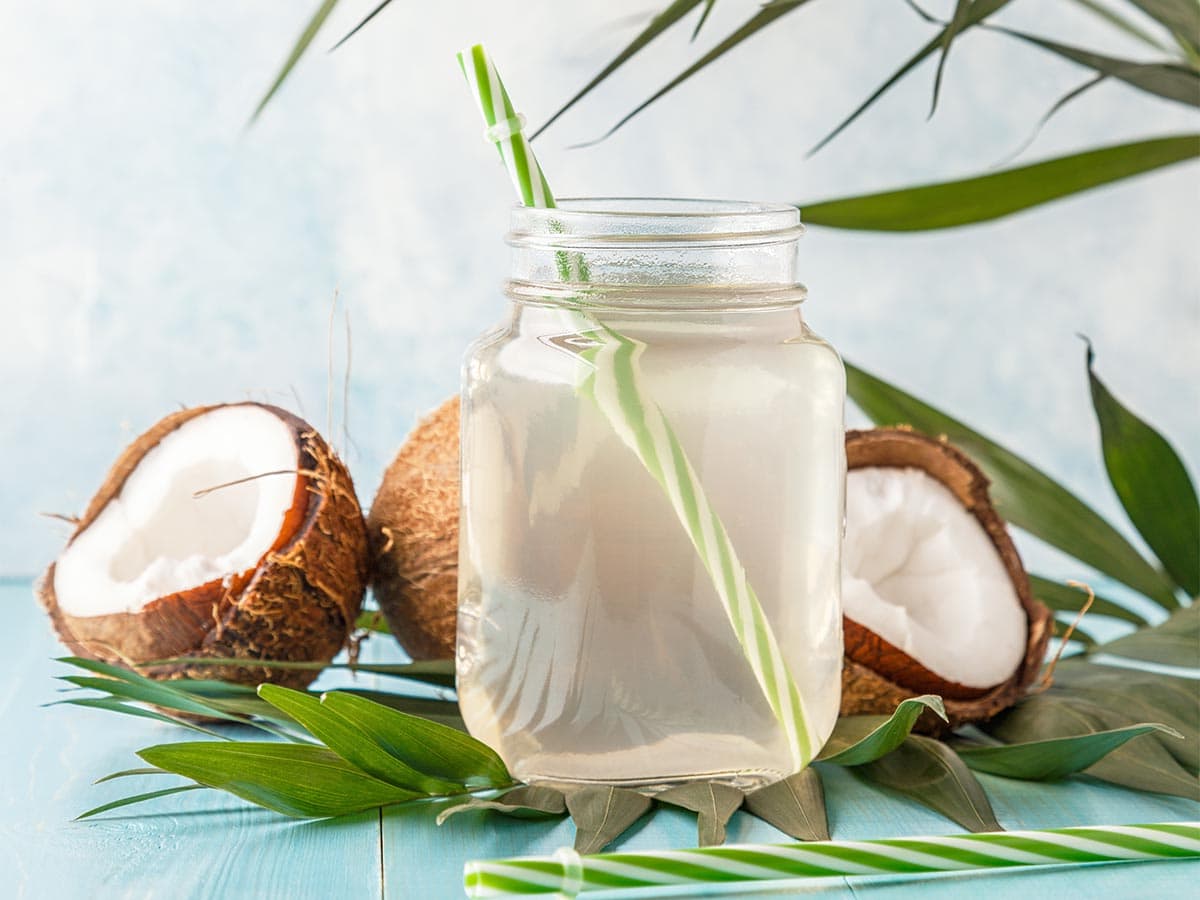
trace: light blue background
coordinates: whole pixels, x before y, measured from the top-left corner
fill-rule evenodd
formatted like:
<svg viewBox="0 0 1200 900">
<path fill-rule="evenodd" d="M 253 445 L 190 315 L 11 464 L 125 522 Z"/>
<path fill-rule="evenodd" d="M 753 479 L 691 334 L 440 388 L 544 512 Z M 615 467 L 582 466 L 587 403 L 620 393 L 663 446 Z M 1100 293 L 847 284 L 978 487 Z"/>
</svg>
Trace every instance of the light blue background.
<svg viewBox="0 0 1200 900">
<path fill-rule="evenodd" d="M 254 397 L 293 406 L 326 429 L 328 315 L 335 289 L 350 311 L 353 339 L 348 458 L 366 505 L 386 462 L 418 415 L 456 389 L 458 358 L 469 339 L 501 315 L 509 186 L 487 146 L 453 60 L 455 49 L 485 39 L 530 121 L 540 121 L 630 39 L 659 5 L 651 0 L 395 3 L 350 44 L 330 56 L 322 52 L 374 4 L 345 0 L 308 58 L 255 128 L 243 129 L 249 113 L 316 2 L 160 3 L 149 0 L 0 0 L 0 509 L 0 575 L 38 572 L 56 553 L 69 529 L 38 512 L 80 512 L 121 446 L 177 405 Z M 1046 467 L 1106 513 L 1118 514 L 1100 464 L 1076 331 L 1094 338 L 1102 372 L 1118 395 L 1167 432 L 1194 462 L 1200 439 L 1196 359 L 1200 338 L 1196 247 L 1197 169 L 1187 164 L 1006 221 L 957 231 L 898 237 L 812 229 L 803 250 L 810 319 L 846 356 L 966 419 Z M 804 201 L 983 171 L 1016 150 L 1053 99 L 1087 79 L 1089 73 L 998 35 L 975 31 L 954 44 L 937 117 L 925 122 L 933 66 L 929 63 L 812 161 L 803 154 L 932 33 L 899 1 L 816 2 L 789 16 L 653 107 L 607 142 L 579 151 L 565 145 L 594 137 L 756 8 L 750 0 L 721 0 L 695 48 L 681 27 L 537 142 L 545 168 L 558 194 L 683 195 Z M 1104 85 L 1061 112 L 1022 159 L 1032 159 L 1106 142 L 1196 129 L 1193 113 L 1118 85 Z M 1066 0 L 1016 0 L 999 21 L 1129 56 L 1142 52 Z M 1067 578 L 1089 574 L 1025 542 L 1026 552 Z M 339 373 L 334 431 L 340 445 L 342 410 Z M 334 367 L 346 365 L 340 330 Z"/>
</svg>

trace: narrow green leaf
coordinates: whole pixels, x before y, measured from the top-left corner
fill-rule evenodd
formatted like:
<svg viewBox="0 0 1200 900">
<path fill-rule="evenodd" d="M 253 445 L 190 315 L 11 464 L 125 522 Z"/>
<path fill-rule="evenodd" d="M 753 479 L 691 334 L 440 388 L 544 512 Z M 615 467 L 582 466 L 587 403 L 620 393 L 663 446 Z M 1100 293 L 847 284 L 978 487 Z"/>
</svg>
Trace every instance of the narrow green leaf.
<svg viewBox="0 0 1200 900">
<path fill-rule="evenodd" d="M 83 813 L 76 817 L 77 822 L 111 810 L 162 797 L 192 790 L 203 789 L 207 786 L 196 784 L 189 784 L 130 796 L 98 806 Z"/>
<path fill-rule="evenodd" d="M 1094 372 L 1094 353 L 1089 341 L 1087 346 L 1086 363 L 1093 407 L 1100 428 L 1104 459 L 1110 481 L 1129 518 L 1176 583 L 1191 596 L 1200 595 L 1200 505 L 1195 488 L 1179 455 L 1160 433 L 1118 401 Z"/>
<path fill-rule="evenodd" d="M 420 772 L 472 786 L 491 786 L 506 787 L 513 783 L 512 777 L 498 755 L 485 744 L 455 729 L 392 709 L 359 696 L 334 690 L 323 695 L 322 704 L 352 721 L 371 736 L 386 751 Z"/>
<path fill-rule="evenodd" d="M 228 792 L 257 805 L 294 817 L 313 818 L 338 816 L 421 797 L 417 792 L 400 789 L 367 775 L 326 749 L 307 745 L 266 742 L 181 742 L 150 747 L 138 752 L 138 756 L 151 765 L 179 774 L 201 784 Z"/>
<path fill-rule="evenodd" d="M 77 656 L 57 657 L 55 661 L 118 680 L 131 683 L 155 685 L 159 684 L 126 667 Z"/>
<path fill-rule="evenodd" d="M 736 788 L 719 783 L 709 782 L 691 782 L 674 787 L 655 795 L 655 800 L 697 813 L 698 819 L 698 845 L 702 847 L 722 845 L 725 841 L 727 824 L 732 815 L 742 804 L 746 795 Z"/>
<path fill-rule="evenodd" d="M 511 817 L 520 818 L 543 818 L 560 816 L 566 814 L 566 805 L 564 793 L 555 789 L 538 785 L 522 785 L 491 799 L 473 798 L 445 809 L 437 816 L 436 824 L 440 825 L 453 815 L 472 810 L 485 810 L 498 812 Z"/>
<path fill-rule="evenodd" d="M 354 688 L 350 689 L 338 689 L 342 693 L 353 694 L 411 715 L 427 719 L 463 732 L 467 731 L 456 701 L 404 696 L 390 692 Z"/>
<path fill-rule="evenodd" d="M 1135 746 L 1120 747 L 1092 766 L 1085 770 L 1084 774 L 1106 782 L 1142 791 L 1161 793 L 1200 801 L 1200 782 L 1195 771 L 1189 771 L 1160 743 L 1144 738 Z"/>
<path fill-rule="evenodd" d="M 230 711 L 226 707 L 233 701 L 215 700 L 202 701 L 195 697 L 173 687 L 172 681 L 156 682 L 135 675 L 129 680 L 120 680 L 116 678 L 80 676 L 61 676 L 61 680 L 86 688 L 105 692 L 114 697 L 149 704 L 161 708 L 242 725 L 247 725 L 292 742 L 305 742 L 305 738 L 291 730 L 277 727 L 267 722 Z"/>
<path fill-rule="evenodd" d="M 1007 743 L 1042 741 L 1123 728 L 1140 723 L 1132 716 L 1146 716 L 1148 704 L 1140 701 L 1135 686 L 1100 689 L 1080 689 L 1060 681 L 1058 671 L 1076 669 L 1075 676 L 1087 683 L 1094 677 L 1089 672 L 1104 672 L 1104 667 L 1073 659 L 1059 665 L 1053 686 L 1045 693 L 1028 697 L 986 727 L 991 735 Z M 1187 722 L 1184 717 L 1155 717 L 1183 733 L 1184 741 L 1164 733 L 1149 733 L 1133 744 L 1117 748 L 1083 771 L 1088 775 L 1136 789 L 1200 799 L 1200 787 L 1195 768 L 1190 768 L 1179 759 L 1196 751 L 1196 726 Z"/>
<path fill-rule="evenodd" d="M 160 687 L 152 683 L 148 685 L 102 677 L 69 675 L 59 679 L 81 687 L 105 692 L 117 697 L 147 703 L 196 715 L 245 724 L 245 720 L 238 716 L 227 713 L 213 706 L 176 691 Z"/>
<path fill-rule="evenodd" d="M 186 693 L 197 695 L 209 700 L 213 699 L 248 698 L 257 699 L 256 688 L 248 685 L 219 680 L 181 678 L 173 679 L 171 683 L 173 687 Z"/>
<path fill-rule="evenodd" d="M 1039 119 L 1029 136 L 1022 143 L 1004 162 L 1008 162 L 1022 153 L 1032 144 L 1049 120 L 1066 106 L 1106 80 L 1108 76 L 1101 74 L 1097 74 L 1085 82 L 1061 96 Z"/>
<path fill-rule="evenodd" d="M 655 16 L 643 31 L 593 78 L 532 134 L 531 140 L 536 138 L 579 101 L 657 37 L 681 19 L 704 0 L 673 0 L 662 12 Z"/>
<path fill-rule="evenodd" d="M 704 0 L 704 8 L 691 36 L 692 42 L 696 39 L 707 20 L 715 4 L 715 0 Z"/>
<path fill-rule="evenodd" d="M 1031 574 L 1029 577 L 1034 596 L 1053 610 L 1077 612 L 1088 601 L 1086 591 L 1040 576 Z M 1133 623 L 1140 626 L 1146 624 L 1145 617 L 1111 600 L 1096 596 L 1087 615 L 1105 615 Z"/>
<path fill-rule="evenodd" d="M 1055 669 L 1053 682 L 1048 691 L 1022 700 L 1015 709 L 989 724 L 988 730 L 1009 729 L 1003 736 L 1006 741 L 1030 740 L 1151 721 L 1164 723 L 1182 734 L 1184 740 L 1166 739 L 1155 734 L 1143 738 L 1144 742 L 1156 741 L 1188 771 L 1200 774 L 1200 695 L 1195 680 L 1162 673 L 1104 665 L 1085 655 L 1061 662 Z M 1040 711 L 1026 706 L 1047 706 L 1041 715 L 1049 724 L 1031 716 Z M 1075 727 L 1076 722 L 1088 724 L 1089 728 Z M 1113 711 L 1105 719 L 1103 710 Z M 1145 648 L 1153 653 L 1154 647 L 1148 644 Z M 1150 634 L 1157 629 L 1142 629 Z M 1101 718 L 1097 718 L 1096 710 L 1101 710 Z M 1022 727 L 1025 733 L 1012 731 Z M 1103 653 L 1110 645 L 1102 645 Z"/>
<path fill-rule="evenodd" d="M 244 717 L 226 712 L 212 703 L 200 693 L 194 694 L 181 686 L 188 682 L 181 679 L 159 681 L 151 679 L 124 667 L 89 659 L 71 656 L 58 658 L 56 661 L 104 676 L 100 679 L 92 679 L 81 685 L 78 675 L 63 679 L 80 686 L 102 691 L 120 697 L 151 703 L 160 707 L 187 713 L 251 725 Z"/>
<path fill-rule="evenodd" d="M 1184 50 L 1194 53 L 1200 45 L 1200 6 L 1193 0 L 1130 0 L 1142 11 L 1165 27 L 1175 38 Z"/>
<path fill-rule="evenodd" d="M 943 435 L 973 458 L 991 481 L 991 495 L 1001 516 L 1047 543 L 1155 600 L 1166 608 L 1179 604 L 1167 579 L 1145 560 L 1115 528 L 1071 493 L 1024 460 L 932 406 L 847 363 L 847 391 L 859 408 L 878 425 L 907 424 L 929 435 Z"/>
<path fill-rule="evenodd" d="M 887 756 L 853 769 L 869 781 L 897 792 L 948 817 L 971 832 L 1003 831 L 996 818 L 984 789 L 962 760 L 945 744 L 930 738 L 910 734 L 897 749 Z"/>
<path fill-rule="evenodd" d="M 883 757 L 897 748 L 911 732 L 922 713 L 928 708 L 943 720 L 948 721 L 941 697 L 933 695 L 923 695 L 902 701 L 891 716 L 848 716 L 839 718 L 832 733 L 817 758 L 835 765 L 848 766 L 861 765 Z"/>
<path fill-rule="evenodd" d="M 306 51 L 332 11 L 337 6 L 338 0 L 323 0 L 320 4 L 304 28 L 272 84 L 260 101 L 250 119 L 251 124 L 256 121 L 268 103 L 275 95 L 300 59 Z"/>
<path fill-rule="evenodd" d="M 204 727 L 192 721 L 153 710 L 123 702 L 115 697 L 91 697 L 87 698 L 72 698 L 47 705 L 73 705 L 88 708 L 94 708 L 147 719 L 180 726 L 221 740 L 230 740 L 228 736 Z"/>
<path fill-rule="evenodd" d="M 810 0 L 771 0 L 761 6 L 753 16 L 694 63 L 623 117 L 603 135 L 595 141 L 588 143 L 595 143 L 612 135 L 624 125 L 659 99 L 670 92 L 744 41 L 783 16 L 806 4 Z"/>
<path fill-rule="evenodd" d="M 267 722 L 272 722 L 289 729 L 299 727 L 297 722 L 289 716 L 254 695 L 248 696 L 208 696 L 205 701 L 228 714 L 246 717 L 250 724 L 260 726 Z M 271 733 L 278 733 L 278 730 L 266 729 Z"/>
<path fill-rule="evenodd" d="M 611 786 L 583 787 L 568 793 L 566 799 L 567 810 L 575 823 L 577 831 L 574 846 L 576 851 L 582 854 L 596 853 L 601 851 L 648 811 L 651 806 L 651 799 L 632 790 Z"/>
<path fill-rule="evenodd" d="M 856 230 L 891 231 L 916 231 L 948 228 L 992 220 L 1052 201 L 1200 156 L 1200 135 L 1191 134 L 1145 140 L 1099 148 L 971 178 L 800 205 L 807 223 Z"/>
<path fill-rule="evenodd" d="M 1194 603 L 1189 607 L 1178 611 L 1157 627 L 1137 631 L 1103 645 L 1103 652 L 1115 656 L 1167 665 L 1194 668 L 1200 663 L 1200 603 Z"/>
<path fill-rule="evenodd" d="M 810 766 L 787 778 L 748 793 L 744 802 L 745 811 L 763 820 L 785 834 L 802 841 L 830 840 L 823 786 L 816 768 Z"/>
<path fill-rule="evenodd" d="M 147 664 L 148 666 L 171 665 L 272 668 L 286 670 L 341 670 L 398 677 L 450 688 L 454 687 L 454 660 L 433 660 L 400 664 L 344 663 L 329 663 L 297 661 L 254 660 L 219 657 L 176 657 Z"/>
<path fill-rule="evenodd" d="M 95 786 L 103 783 L 122 778 L 129 777 L 153 775 L 171 775 L 175 774 L 157 768 L 149 767 L 143 767 L 118 771 L 102 777 L 93 782 Z"/>
<path fill-rule="evenodd" d="M 262 698 L 294 718 L 335 753 L 354 766 L 374 777 L 397 787 L 432 795 L 443 795 L 462 792 L 464 783 L 435 777 L 414 768 L 379 742 L 370 731 L 359 726 L 355 720 L 346 717 L 310 694 L 264 683 L 258 689 Z"/>
<path fill-rule="evenodd" d="M 1141 723 L 1120 728 L 1093 732 L 1066 737 L 998 746 L 976 747 L 954 747 L 960 758 L 972 769 L 1006 777 L 1030 780 L 1051 780 L 1060 779 L 1091 766 L 1133 738 L 1155 731 L 1181 738 L 1179 732 L 1158 723 Z"/>
<path fill-rule="evenodd" d="M 831 131 L 806 152 L 805 156 L 810 157 L 814 155 L 839 135 L 892 87 L 928 58 L 941 45 L 941 36 L 937 35 L 919 49 L 881 85 Z"/>
<path fill-rule="evenodd" d="M 989 29 L 1033 45 L 1104 75 L 1121 81 L 1146 93 L 1194 107 L 1200 106 L 1200 73 L 1187 66 L 1176 63 L 1142 63 L 1113 57 L 1050 40 L 1012 29 L 988 25 Z"/>
<path fill-rule="evenodd" d="M 969 14 L 973 5 L 973 0 L 957 0 L 951 20 L 943 30 L 939 43 L 940 51 L 934 82 L 932 98 L 929 116 L 932 117 L 937 107 L 944 70 L 952 42 L 964 28 L 969 27 Z"/>
<path fill-rule="evenodd" d="M 330 48 L 330 52 L 339 48 L 377 16 L 386 7 L 390 4 L 391 0 L 381 0 L 371 11 L 368 15 L 364 18 Z"/>
<path fill-rule="evenodd" d="M 927 42 L 846 118 L 807 152 L 806 156 L 812 156 L 842 132 L 893 86 L 942 46 L 945 33 L 944 30 Z M 979 0 L 970 9 L 963 30 L 973 26 L 1005 6 L 1011 0 Z M 918 13 L 922 12 L 914 6 Z"/>
<path fill-rule="evenodd" d="M 1168 48 L 1151 34 L 1132 21 L 1128 19 L 1096 0 L 1073 0 L 1079 5 L 1108 22 L 1119 30 L 1130 36 L 1151 47 L 1165 52 Z"/>
</svg>

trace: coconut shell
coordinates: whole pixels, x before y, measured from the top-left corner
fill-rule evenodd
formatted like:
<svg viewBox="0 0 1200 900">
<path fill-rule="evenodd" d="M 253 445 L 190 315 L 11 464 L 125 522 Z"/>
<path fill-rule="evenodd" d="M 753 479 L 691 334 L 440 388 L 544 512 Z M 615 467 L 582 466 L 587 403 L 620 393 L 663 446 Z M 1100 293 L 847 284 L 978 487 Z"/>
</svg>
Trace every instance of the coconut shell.
<svg viewBox="0 0 1200 900">
<path fill-rule="evenodd" d="M 942 695 L 949 720 L 948 725 L 927 711 L 918 722 L 918 730 L 933 732 L 991 718 L 1021 697 L 1041 669 L 1047 641 L 1053 629 L 1051 611 L 1033 596 L 1028 577 L 1006 527 L 990 502 L 987 477 L 966 455 L 943 439 L 937 440 L 898 428 L 846 432 L 847 468 L 879 467 L 918 468 L 944 485 L 977 520 L 996 549 L 1011 580 L 1028 622 L 1026 653 L 1021 663 L 1006 682 L 984 689 L 970 688 L 941 678 L 895 646 L 848 617 L 844 619 L 845 654 L 841 715 L 890 714 L 903 699 L 925 693 Z"/>
<path fill-rule="evenodd" d="M 300 473 L 294 498 L 275 543 L 252 570 L 150 601 L 141 611 L 77 618 L 60 609 L 54 591 L 54 564 L 37 585 L 37 592 L 61 640 L 77 655 L 127 666 L 180 656 L 232 657 L 278 661 L 330 661 L 344 645 L 356 622 L 369 572 L 365 525 L 348 470 L 311 426 L 285 410 L 262 404 L 233 404 L 260 406 L 280 418 L 295 433 Z M 221 405 L 186 409 L 168 416 L 138 438 L 118 458 L 80 520 L 71 540 L 91 525 L 151 449 L 185 422 L 216 409 Z M 317 670 L 180 665 L 141 670 L 152 677 L 216 678 L 251 684 L 267 681 L 303 688 L 319 674 Z"/>
<path fill-rule="evenodd" d="M 387 469 L 368 515 L 367 525 L 374 565 L 372 588 L 390 629 L 409 655 L 416 660 L 453 658 L 455 649 L 460 485 L 459 458 L 459 400 L 454 396 L 418 424 Z"/>
</svg>

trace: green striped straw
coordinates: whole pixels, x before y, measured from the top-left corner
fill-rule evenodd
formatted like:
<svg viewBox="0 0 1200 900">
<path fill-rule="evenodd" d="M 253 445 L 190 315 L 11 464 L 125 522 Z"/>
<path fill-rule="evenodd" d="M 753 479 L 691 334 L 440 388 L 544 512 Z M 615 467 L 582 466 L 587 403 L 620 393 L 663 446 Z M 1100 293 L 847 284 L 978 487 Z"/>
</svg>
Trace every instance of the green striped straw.
<svg viewBox="0 0 1200 900">
<path fill-rule="evenodd" d="M 588 331 L 600 344 L 583 354 L 593 367 L 590 392 L 613 429 L 663 489 L 711 579 L 742 650 L 769 705 L 784 730 L 795 772 L 807 765 L 819 749 L 809 728 L 802 700 L 773 631 L 727 533 L 706 496 L 695 471 L 660 407 L 645 391 L 639 361 L 646 344 L 614 332 L 583 311 L 576 310 L 580 331 Z M 524 119 L 515 110 L 496 69 L 481 44 L 458 54 L 459 63 L 475 96 L 486 125 L 485 137 L 496 145 L 523 205 L 553 209 L 557 204 L 523 131 Z M 575 281 L 586 281 L 587 268 L 576 253 L 560 261 L 560 268 Z"/>
<path fill-rule="evenodd" d="M 1200 822 L 1053 829 L 878 840 L 736 845 L 681 851 L 581 855 L 566 847 L 551 856 L 468 862 L 464 869 L 464 887 L 470 899 L 556 893 L 567 898 L 589 891 L 709 884 L 750 885 L 797 878 L 971 871 L 1039 866 L 1147 860 L 1200 858 Z"/>
</svg>

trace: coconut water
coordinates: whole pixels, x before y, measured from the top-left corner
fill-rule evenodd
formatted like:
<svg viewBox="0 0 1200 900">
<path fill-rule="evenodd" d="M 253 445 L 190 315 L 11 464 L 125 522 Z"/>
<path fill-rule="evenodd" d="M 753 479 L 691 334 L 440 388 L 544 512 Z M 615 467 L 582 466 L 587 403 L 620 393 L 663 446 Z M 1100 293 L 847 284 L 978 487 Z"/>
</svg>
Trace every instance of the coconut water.
<svg viewBox="0 0 1200 900">
<path fill-rule="evenodd" d="M 518 304 L 511 326 L 481 340 L 468 357 L 463 422 L 463 514 L 460 541 L 458 684 L 463 715 L 472 734 L 495 748 L 519 779 L 665 786 L 699 778 L 750 787 L 787 776 L 793 767 L 784 731 L 765 700 L 707 572 L 666 496 L 587 394 L 590 370 L 580 351 L 591 345 L 595 323 L 560 307 Z M 775 309 L 741 309 L 731 292 L 729 309 L 706 295 L 702 309 L 611 310 L 598 316 L 607 326 L 646 345 L 640 361 L 644 391 L 658 403 L 685 450 L 755 589 L 797 683 L 809 727 L 821 742 L 833 728 L 839 705 L 841 654 L 839 584 L 844 474 L 843 417 L 844 373 L 836 353 L 804 325 L 794 303 Z"/>
</svg>

